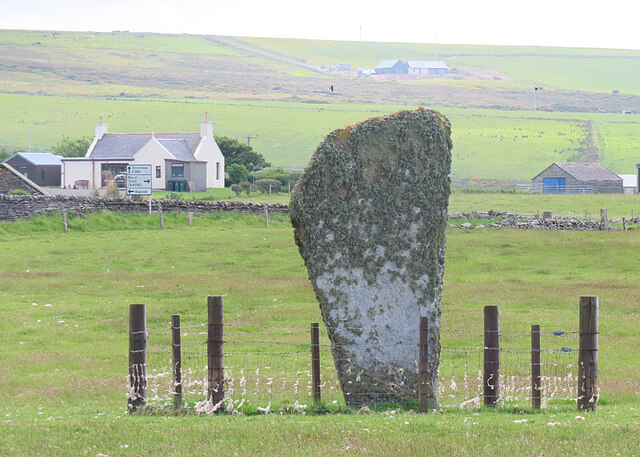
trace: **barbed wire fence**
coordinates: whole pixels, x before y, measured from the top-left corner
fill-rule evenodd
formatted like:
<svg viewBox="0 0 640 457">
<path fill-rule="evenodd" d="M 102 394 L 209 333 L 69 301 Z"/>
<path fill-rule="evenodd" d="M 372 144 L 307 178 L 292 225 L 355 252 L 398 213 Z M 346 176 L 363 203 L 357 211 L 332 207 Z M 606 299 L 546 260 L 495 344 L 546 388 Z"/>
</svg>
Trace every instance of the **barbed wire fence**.
<svg viewBox="0 0 640 457">
<path fill-rule="evenodd" d="M 176 410 L 211 413 L 224 411 L 230 413 L 302 412 L 319 403 L 339 409 L 347 404 L 359 404 L 358 395 L 364 395 L 355 363 L 333 354 L 341 354 L 340 347 L 330 342 L 326 327 L 282 325 L 224 324 L 224 337 L 214 342 L 210 337 L 211 322 L 181 325 L 174 315 L 170 326 L 146 330 L 144 305 L 132 305 L 130 319 L 129 374 L 127 378 L 127 396 L 130 411 L 153 408 L 163 411 Z M 597 387 L 581 355 L 595 356 L 595 372 L 597 377 L 597 316 L 596 331 L 572 330 L 541 330 L 532 326 L 532 332 L 495 330 L 485 329 L 440 329 L 440 348 L 437 393 L 439 406 L 447 408 L 473 408 L 485 403 L 491 406 L 529 408 L 536 406 L 549 409 L 586 399 L 586 409 L 594 409 L 597 402 Z M 389 406 L 388 398 L 395 386 L 381 383 L 379 393 L 367 388 L 367 406 Z M 420 394 L 417 387 L 404 392 L 401 400 L 408 408 L 417 408 Z M 344 385 L 340 385 L 336 365 L 350 374 Z M 581 340 L 595 335 L 595 347 L 585 347 Z M 499 338 L 499 345 L 486 344 L 493 331 Z M 414 380 L 421 373 L 417 356 L 415 366 Z M 224 357 L 211 359 L 216 346 Z M 495 402 L 486 403 L 494 388 L 496 396 Z M 499 364 L 492 367 L 491 355 L 499 357 Z M 134 307 L 144 314 L 135 319 Z M 215 364 L 220 364 L 220 372 L 215 372 Z M 385 347 L 376 349 L 384 356 Z M 537 338 L 538 346 L 530 344 Z M 347 344 L 342 349 L 354 349 Z"/>
</svg>

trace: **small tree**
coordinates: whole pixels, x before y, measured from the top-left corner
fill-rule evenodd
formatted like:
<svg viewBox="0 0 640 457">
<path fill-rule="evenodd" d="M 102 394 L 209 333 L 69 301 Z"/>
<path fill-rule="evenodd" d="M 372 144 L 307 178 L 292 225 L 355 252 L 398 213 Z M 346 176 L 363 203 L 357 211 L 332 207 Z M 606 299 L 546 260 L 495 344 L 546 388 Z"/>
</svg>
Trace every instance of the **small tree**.
<svg viewBox="0 0 640 457">
<path fill-rule="evenodd" d="M 249 177 L 248 171 L 244 165 L 234 163 L 227 167 L 227 171 L 230 184 L 237 184 L 243 181 L 247 181 Z"/>
<path fill-rule="evenodd" d="M 215 136 L 216 142 L 225 158 L 225 163 L 228 168 L 232 164 L 241 164 L 250 171 L 254 168 L 259 169 L 266 167 L 270 165 L 264 158 L 262 154 L 254 151 L 252 147 L 239 142 L 237 140 L 221 136 Z"/>
<path fill-rule="evenodd" d="M 92 138 L 87 136 L 75 139 L 72 139 L 67 136 L 63 136 L 61 142 L 51 148 L 55 154 L 65 157 L 80 157 L 86 155 L 87 152 L 92 142 Z"/>
</svg>

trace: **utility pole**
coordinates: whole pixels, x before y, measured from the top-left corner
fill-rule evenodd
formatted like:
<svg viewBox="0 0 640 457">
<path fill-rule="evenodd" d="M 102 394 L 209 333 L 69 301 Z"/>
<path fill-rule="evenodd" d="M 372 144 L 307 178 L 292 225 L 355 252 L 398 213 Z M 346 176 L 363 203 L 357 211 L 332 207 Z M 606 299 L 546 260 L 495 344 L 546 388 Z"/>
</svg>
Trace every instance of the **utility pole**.
<svg viewBox="0 0 640 457">
<path fill-rule="evenodd" d="M 245 136 L 244 134 L 241 134 L 241 137 L 247 139 L 247 145 L 250 146 L 250 142 L 252 138 L 253 139 L 258 138 L 258 136 L 251 136 L 251 134 Z"/>
<path fill-rule="evenodd" d="M 537 108 L 536 101 L 536 96 L 537 92 L 539 89 L 539 87 L 534 87 L 533 102 L 534 100 L 534 110 L 535 112 Z"/>
</svg>

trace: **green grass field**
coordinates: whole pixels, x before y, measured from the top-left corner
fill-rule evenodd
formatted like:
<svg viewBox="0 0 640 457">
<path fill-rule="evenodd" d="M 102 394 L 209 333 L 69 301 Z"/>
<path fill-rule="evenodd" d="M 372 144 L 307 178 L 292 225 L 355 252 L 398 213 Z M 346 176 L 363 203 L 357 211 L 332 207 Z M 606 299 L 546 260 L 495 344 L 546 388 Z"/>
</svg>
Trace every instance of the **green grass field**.
<svg viewBox="0 0 640 457">
<path fill-rule="evenodd" d="M 640 388 L 636 379 L 637 354 L 640 349 L 637 278 L 640 268 L 633 254 L 638 248 L 640 232 L 556 232 L 504 230 L 448 231 L 442 326 L 451 329 L 480 329 L 483 305 L 498 304 L 502 330 L 525 333 L 534 322 L 546 329 L 577 329 L 578 298 L 582 295 L 600 296 L 600 371 L 601 403 L 596 414 L 578 413 L 572 403 L 535 413 L 525 408 L 474 411 L 447 408 L 440 414 L 419 415 L 405 411 L 369 414 L 289 415 L 250 416 L 130 417 L 126 416 L 125 379 L 127 368 L 127 319 L 129 303 L 146 303 L 149 329 L 166 327 L 171 313 L 179 313 L 186 322 L 204 322 L 206 295 L 225 295 L 225 314 L 227 323 L 307 325 L 321 317 L 287 218 L 273 216 L 267 229 L 260 217 L 228 214 L 198 217 L 189 229 L 185 215 L 165 214 L 165 230 L 158 229 L 156 216 L 102 214 L 86 217 L 70 215 L 70 232 L 63 234 L 58 214 L 15 223 L 0 223 L 2 261 L 0 268 L 0 332 L 3 336 L 2 369 L 0 376 L 0 432 L 4 454 L 15 456 L 76 456 L 209 455 L 213 450 L 219 455 L 398 455 L 550 455 L 633 455 L 640 452 L 637 436 L 640 431 Z"/>
<path fill-rule="evenodd" d="M 66 135 L 74 138 L 93 134 L 93 125 L 101 115 L 109 125 L 109 132 L 196 131 L 205 111 L 218 122 L 213 128 L 216 134 L 242 140 L 242 135 L 258 135 L 251 144 L 275 166 L 299 168 L 304 166 L 326 134 L 333 130 L 371 117 L 404 109 L 415 109 L 416 106 L 383 105 L 379 106 L 342 104 L 316 105 L 301 103 L 219 100 L 214 103 L 210 100 L 131 100 L 77 97 L 63 97 L 1 94 L 0 99 L 0 124 L 5 127 L 0 134 L 0 144 L 21 146 L 25 150 L 31 127 L 32 150 L 48 150 Z M 595 138 L 602 163 L 618 173 L 634 174 L 637 150 L 640 146 L 640 121 L 634 117 L 609 114 L 508 112 L 493 110 L 468 110 L 448 108 L 440 110 L 451 120 L 453 135 L 453 184 L 475 177 L 526 182 L 553 162 L 584 160 L 585 152 L 590 144 L 587 140 L 587 121 L 593 120 Z"/>
<path fill-rule="evenodd" d="M 554 215 L 568 217 L 584 218 L 586 212 L 588 219 L 599 219 L 601 208 L 607 208 L 609 219 L 631 218 L 632 214 L 637 218 L 640 214 L 640 197 L 636 195 L 612 194 L 562 195 L 514 193 L 510 192 L 453 190 L 450 197 L 449 214 L 468 212 L 486 212 L 490 210 L 513 213 L 534 215 L 538 212 L 551 211 Z M 243 193 L 239 196 L 229 193 L 229 188 L 223 189 L 213 189 L 208 192 L 194 192 L 191 197 L 194 201 L 198 199 L 219 201 L 224 200 L 233 200 L 250 201 L 258 203 L 289 203 L 289 194 L 283 192 L 271 195 L 254 192 L 250 197 Z M 167 192 L 154 192 L 153 199 L 159 199 L 165 198 Z M 180 195 L 182 199 L 189 200 L 189 194 L 185 192 Z"/>
</svg>

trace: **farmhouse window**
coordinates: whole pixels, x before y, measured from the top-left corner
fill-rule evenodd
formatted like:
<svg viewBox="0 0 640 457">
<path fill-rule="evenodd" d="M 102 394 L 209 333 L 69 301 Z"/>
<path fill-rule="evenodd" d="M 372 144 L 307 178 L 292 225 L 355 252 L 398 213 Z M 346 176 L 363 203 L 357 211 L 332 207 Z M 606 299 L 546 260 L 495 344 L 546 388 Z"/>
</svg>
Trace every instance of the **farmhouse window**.
<svg viewBox="0 0 640 457">
<path fill-rule="evenodd" d="M 175 164 L 171 164 L 171 176 L 174 177 L 184 177 L 184 164 L 180 163 L 173 163 Z"/>
<path fill-rule="evenodd" d="M 156 178 L 161 178 L 161 166 L 156 166 Z"/>
</svg>

